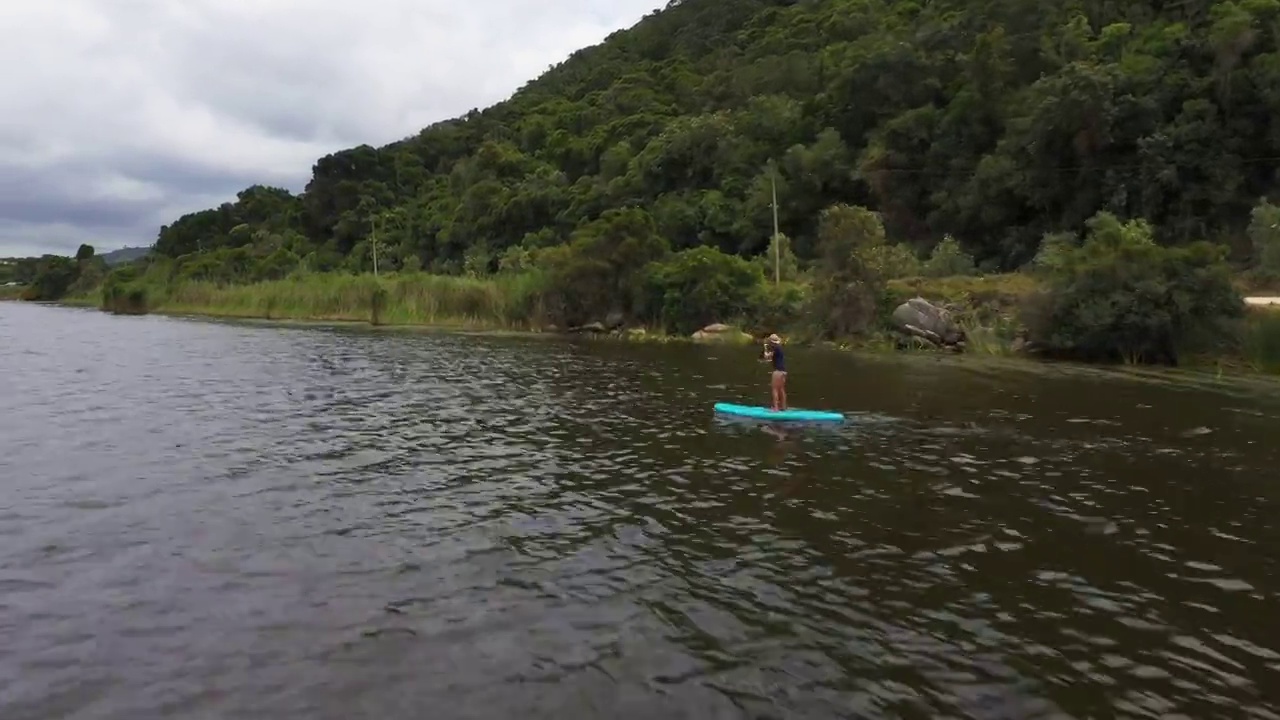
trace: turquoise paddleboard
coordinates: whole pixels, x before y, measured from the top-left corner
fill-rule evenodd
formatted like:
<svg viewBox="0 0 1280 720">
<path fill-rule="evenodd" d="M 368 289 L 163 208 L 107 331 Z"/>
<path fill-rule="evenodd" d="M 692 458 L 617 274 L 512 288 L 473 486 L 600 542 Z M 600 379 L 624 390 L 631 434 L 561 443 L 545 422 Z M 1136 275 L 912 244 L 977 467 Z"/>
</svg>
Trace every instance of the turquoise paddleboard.
<svg viewBox="0 0 1280 720">
<path fill-rule="evenodd" d="M 719 402 L 714 405 L 714 410 L 720 413 L 753 418 L 773 420 L 802 421 L 841 421 L 845 418 L 842 413 L 812 410 L 790 409 L 783 411 L 775 412 L 766 407 L 758 406 L 749 406 L 731 403 Z"/>
</svg>

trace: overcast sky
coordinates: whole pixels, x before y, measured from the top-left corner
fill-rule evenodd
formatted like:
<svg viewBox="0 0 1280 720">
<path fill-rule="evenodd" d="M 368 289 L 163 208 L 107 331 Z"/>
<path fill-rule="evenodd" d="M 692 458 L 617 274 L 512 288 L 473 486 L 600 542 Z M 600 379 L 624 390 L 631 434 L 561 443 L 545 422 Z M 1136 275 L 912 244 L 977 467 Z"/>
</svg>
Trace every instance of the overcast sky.
<svg viewBox="0 0 1280 720">
<path fill-rule="evenodd" d="M 103 252 L 123 246 L 151 245 L 160 226 L 187 212 L 217 205 L 254 182 L 302 190 L 314 161 L 326 153 L 364 143 L 378 146 L 414 133 L 430 123 L 499 101 L 576 49 L 600 42 L 610 32 L 634 24 L 663 0 L 482 0 L 462 3 L 423 0 L 0 0 L 0 144 L 0 257 L 72 252 L 84 241 Z"/>
</svg>

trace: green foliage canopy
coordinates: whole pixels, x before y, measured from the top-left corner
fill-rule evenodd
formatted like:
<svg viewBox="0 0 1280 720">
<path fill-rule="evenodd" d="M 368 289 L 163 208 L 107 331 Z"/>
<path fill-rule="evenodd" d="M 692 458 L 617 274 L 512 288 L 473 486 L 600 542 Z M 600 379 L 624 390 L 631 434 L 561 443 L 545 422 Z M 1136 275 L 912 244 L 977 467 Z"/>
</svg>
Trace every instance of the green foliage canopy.
<svg viewBox="0 0 1280 720">
<path fill-rule="evenodd" d="M 1275 191 L 1280 124 L 1280 0 L 1214 2 L 1048 3 L 1040 1 L 895 3 L 882 0 L 684 0 L 566 59 L 500 104 L 439 123 L 385 147 L 360 146 L 319 158 L 303 194 L 254 185 L 223 206 L 185 215 L 160 230 L 155 251 L 173 258 L 261 244 L 289 249 L 271 261 L 276 275 L 298 257 L 308 270 L 369 269 L 375 245 L 383 268 L 455 273 L 492 271 L 509 250 L 562 244 L 609 211 L 643 207 L 673 250 L 707 246 L 749 257 L 766 251 L 771 237 L 771 201 L 776 189 L 780 226 L 801 262 L 819 255 L 819 214 L 839 202 L 879 212 L 888 235 L 924 256 L 947 234 L 981 267 L 1010 271 L 1033 259 L 1046 232 L 1078 232 L 1098 212 L 1149 220 L 1161 245 L 1241 236 L 1256 199 Z"/>
<path fill-rule="evenodd" d="M 1064 249 L 1050 272 L 1045 296 L 1030 308 L 1028 323 L 1031 339 L 1053 354 L 1083 359 L 1176 364 L 1181 351 L 1202 350 L 1230 340 L 1229 322 L 1243 316 L 1243 304 L 1232 283 L 1223 248 L 1203 241 L 1176 247 L 1161 247 L 1154 242 L 1152 226 L 1141 219 L 1122 223 L 1114 216 L 1103 212 L 1089 222 L 1089 235 L 1081 246 Z"/>
</svg>

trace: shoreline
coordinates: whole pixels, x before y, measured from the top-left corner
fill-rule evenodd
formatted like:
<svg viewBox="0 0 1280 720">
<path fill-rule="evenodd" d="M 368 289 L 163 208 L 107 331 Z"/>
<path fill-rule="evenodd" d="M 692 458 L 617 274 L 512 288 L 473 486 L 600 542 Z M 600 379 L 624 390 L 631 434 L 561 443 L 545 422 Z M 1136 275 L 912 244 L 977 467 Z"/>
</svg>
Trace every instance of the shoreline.
<svg viewBox="0 0 1280 720">
<path fill-rule="evenodd" d="M 1043 358 L 1016 352 L 956 352 L 943 349 L 897 349 L 881 335 L 853 341 L 792 341 L 793 347 L 843 353 L 878 359 L 894 358 L 914 362 L 944 362 L 973 367 L 996 367 L 1021 371 L 1103 375 L 1159 384 L 1209 386 L 1218 389 L 1245 384 L 1259 389 L 1280 391 L 1280 376 L 1250 367 L 1242 360 L 1231 357 L 1195 356 L 1174 367 L 1090 363 Z M 441 333 L 482 337 L 580 340 L 629 344 L 673 344 L 708 347 L 746 347 L 754 340 L 729 339 L 707 340 L 657 333 L 643 327 L 604 332 L 573 332 L 561 330 L 504 327 L 480 320 L 460 320 L 452 322 L 371 322 L 369 318 L 333 317 L 270 317 L 240 312 L 220 312 L 212 309 L 198 310 L 188 307 L 156 308 L 138 315 L 156 315 L 169 318 L 263 326 L 306 328 L 355 328 L 364 331 L 415 333 Z M 95 310 L 110 315 L 131 315 L 104 310 L 93 299 L 77 298 L 36 304 Z M 1280 312 L 1280 308 L 1254 305 L 1253 310 Z"/>
</svg>

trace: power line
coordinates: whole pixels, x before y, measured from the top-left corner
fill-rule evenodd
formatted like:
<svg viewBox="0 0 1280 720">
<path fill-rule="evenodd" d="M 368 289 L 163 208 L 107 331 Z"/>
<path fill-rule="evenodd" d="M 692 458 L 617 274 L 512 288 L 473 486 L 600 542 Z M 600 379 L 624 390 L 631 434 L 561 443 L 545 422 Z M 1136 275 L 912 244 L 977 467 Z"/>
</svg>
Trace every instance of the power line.
<svg viewBox="0 0 1280 720">
<path fill-rule="evenodd" d="M 1055 173 L 1069 173 L 1086 171 L 1135 170 L 1155 169 L 1151 164 L 1135 163 L 1102 163 L 1071 165 L 1061 165 L 1045 167 L 1022 163 L 1014 164 L 1014 170 Z M 968 170 L 922 166 L 908 167 L 866 168 L 860 167 L 854 168 L 860 177 L 880 174 L 927 175 L 933 176 L 975 177 L 981 173 L 979 169 Z M 1280 156 L 1235 157 L 1216 155 L 1217 161 L 1246 165 L 1274 163 L 1280 167 Z M 1174 170 L 1186 170 L 1185 166 L 1170 163 Z"/>
</svg>

